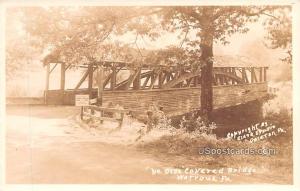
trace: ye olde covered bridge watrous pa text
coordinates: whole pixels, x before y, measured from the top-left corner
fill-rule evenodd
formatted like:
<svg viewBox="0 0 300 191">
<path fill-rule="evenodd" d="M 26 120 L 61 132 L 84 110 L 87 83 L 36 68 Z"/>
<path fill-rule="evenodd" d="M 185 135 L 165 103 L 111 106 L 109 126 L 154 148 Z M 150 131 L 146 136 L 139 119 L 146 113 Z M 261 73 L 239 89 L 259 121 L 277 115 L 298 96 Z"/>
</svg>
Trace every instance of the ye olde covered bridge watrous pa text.
<svg viewBox="0 0 300 191">
<path fill-rule="evenodd" d="M 45 100 L 46 104 L 75 105 L 75 95 L 80 94 L 89 94 L 91 98 L 100 98 L 102 105 L 113 104 L 118 104 L 127 109 L 131 109 L 135 111 L 145 111 L 153 104 L 158 104 L 163 107 L 165 113 L 170 116 L 183 114 L 201 108 L 200 98 L 201 92 L 200 81 L 200 69 L 191 67 L 179 66 L 152 66 L 144 65 L 132 68 L 131 70 L 130 63 L 111 61 L 101 61 L 79 65 L 75 67 L 86 68 L 86 70 L 74 89 L 65 89 L 66 71 L 74 65 L 49 59 L 45 59 L 45 63 L 47 70 L 47 75 L 45 95 Z M 219 109 L 234 106 L 252 101 L 259 100 L 267 96 L 267 67 L 254 64 L 243 57 L 232 59 L 225 59 L 221 57 L 216 57 L 213 72 L 213 109 Z M 56 68 L 60 68 L 60 89 L 53 90 L 49 90 L 49 81 L 51 73 Z M 88 78 L 88 88 L 81 88 L 82 84 Z M 128 77 L 123 77 L 126 72 Z"/>
</svg>

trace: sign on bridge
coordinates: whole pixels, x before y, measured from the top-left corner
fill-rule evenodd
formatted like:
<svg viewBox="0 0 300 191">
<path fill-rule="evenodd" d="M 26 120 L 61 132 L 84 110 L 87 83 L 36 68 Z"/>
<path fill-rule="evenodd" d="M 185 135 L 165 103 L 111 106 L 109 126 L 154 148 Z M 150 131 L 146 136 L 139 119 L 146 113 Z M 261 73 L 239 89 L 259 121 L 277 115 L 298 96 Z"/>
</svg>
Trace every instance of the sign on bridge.
<svg viewBox="0 0 300 191">
<path fill-rule="evenodd" d="M 75 106 L 88 106 L 89 104 L 89 95 L 75 95 Z"/>
</svg>

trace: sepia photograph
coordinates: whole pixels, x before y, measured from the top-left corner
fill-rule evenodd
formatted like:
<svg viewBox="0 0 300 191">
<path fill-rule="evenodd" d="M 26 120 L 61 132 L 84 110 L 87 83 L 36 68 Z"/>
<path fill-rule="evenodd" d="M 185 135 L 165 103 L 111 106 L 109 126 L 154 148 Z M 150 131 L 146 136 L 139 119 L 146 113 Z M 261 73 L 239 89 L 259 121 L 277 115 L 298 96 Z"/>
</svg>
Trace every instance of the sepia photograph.
<svg viewBox="0 0 300 191">
<path fill-rule="evenodd" d="M 292 3 L 281 4 L 187 5 L 88 5 L 76 4 L 60 5 L 36 4 L 27 5 L 17 4 L 4 7 L 5 81 L 5 117 L 4 136 L 5 184 L 27 185 L 32 184 L 120 184 L 246 185 L 294 185 L 293 134 L 293 56 Z"/>
</svg>

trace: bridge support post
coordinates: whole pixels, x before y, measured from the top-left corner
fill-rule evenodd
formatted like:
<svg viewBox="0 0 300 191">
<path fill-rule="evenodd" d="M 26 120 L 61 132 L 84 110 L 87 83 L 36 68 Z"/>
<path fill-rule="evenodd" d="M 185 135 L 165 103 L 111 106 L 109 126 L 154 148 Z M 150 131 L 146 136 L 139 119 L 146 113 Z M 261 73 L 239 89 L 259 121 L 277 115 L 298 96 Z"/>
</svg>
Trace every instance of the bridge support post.
<svg viewBox="0 0 300 191">
<path fill-rule="evenodd" d="M 90 98 L 91 100 L 93 95 L 92 89 L 93 91 L 93 62 L 89 64 L 88 69 L 88 90 Z"/>
<path fill-rule="evenodd" d="M 114 90 L 116 85 L 116 74 L 117 76 L 116 68 L 114 65 L 112 68 L 111 81 L 110 86 L 111 90 Z"/>
<path fill-rule="evenodd" d="M 50 72 L 50 64 L 51 63 L 47 64 L 46 69 L 46 85 L 44 93 L 44 104 L 47 104 L 47 99 L 48 95 L 46 94 L 48 94 L 49 86 Z"/>
<path fill-rule="evenodd" d="M 61 78 L 60 82 L 61 98 L 61 103 L 64 104 L 64 98 L 65 82 L 65 75 L 66 69 L 65 65 L 66 67 L 65 63 L 61 63 Z"/>
<path fill-rule="evenodd" d="M 60 85 L 60 89 L 63 90 L 65 89 L 65 63 L 61 63 L 61 78 Z"/>
<path fill-rule="evenodd" d="M 97 78 L 98 94 L 97 105 L 100 106 L 102 106 L 103 100 L 102 101 L 103 97 L 102 99 L 103 95 L 103 91 L 104 87 L 102 86 L 104 86 L 103 81 L 104 83 L 103 79 L 104 81 L 103 76 L 104 78 L 103 71 L 103 67 L 101 66 L 99 66 L 97 70 Z"/>
<path fill-rule="evenodd" d="M 269 67 L 264 67 L 264 76 L 263 74 L 264 78 L 264 82 L 267 81 L 267 68 Z"/>
</svg>

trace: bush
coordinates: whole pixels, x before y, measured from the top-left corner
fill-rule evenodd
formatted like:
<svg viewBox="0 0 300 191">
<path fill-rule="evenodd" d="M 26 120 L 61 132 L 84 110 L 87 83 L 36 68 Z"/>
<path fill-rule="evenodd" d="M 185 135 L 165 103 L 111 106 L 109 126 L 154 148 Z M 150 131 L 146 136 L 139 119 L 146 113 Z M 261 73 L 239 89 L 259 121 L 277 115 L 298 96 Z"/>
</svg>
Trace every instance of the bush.
<svg viewBox="0 0 300 191">
<path fill-rule="evenodd" d="M 152 105 L 147 112 L 148 119 L 147 120 L 147 132 L 151 131 L 154 128 L 165 129 L 172 128 L 171 123 L 171 121 L 165 114 L 162 110 L 162 108 L 160 108 L 156 105 Z"/>
<path fill-rule="evenodd" d="M 205 124 L 205 123 L 200 116 L 195 119 L 193 114 L 190 118 L 185 118 L 187 117 L 183 116 L 180 122 L 180 128 L 184 129 L 188 132 L 198 131 L 197 132 L 197 133 L 202 134 L 212 134 L 212 131 L 217 128 L 216 124 L 213 122 L 208 125 Z"/>
</svg>

